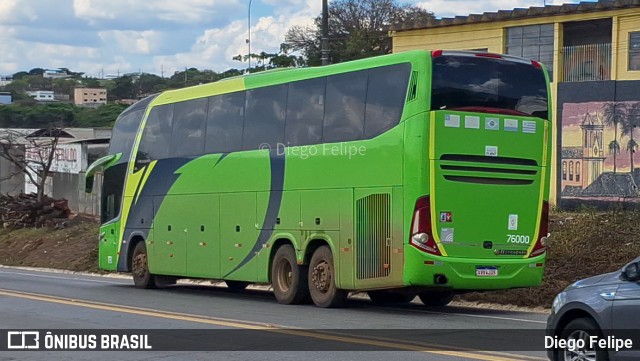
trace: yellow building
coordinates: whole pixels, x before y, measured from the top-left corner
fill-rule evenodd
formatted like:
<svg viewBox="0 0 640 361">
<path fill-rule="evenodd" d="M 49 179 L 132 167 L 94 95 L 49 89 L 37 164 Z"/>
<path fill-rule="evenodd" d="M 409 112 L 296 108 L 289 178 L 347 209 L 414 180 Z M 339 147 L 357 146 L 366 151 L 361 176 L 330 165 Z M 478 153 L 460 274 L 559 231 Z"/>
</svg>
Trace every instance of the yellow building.
<svg viewBox="0 0 640 361">
<path fill-rule="evenodd" d="M 93 107 L 97 107 L 102 105 L 107 104 L 107 90 L 103 88 L 74 88 L 74 104 L 81 106 Z"/>
<path fill-rule="evenodd" d="M 431 50 L 472 50 L 515 55 L 540 61 L 548 67 L 552 80 L 554 136 L 554 157 L 556 165 L 552 172 L 552 192 L 551 199 L 564 206 L 571 206 L 581 202 L 602 203 L 613 201 L 640 201 L 640 156 L 634 156 L 640 142 L 640 0 L 601 1 L 506 10 L 401 24 L 392 27 L 393 53 L 418 49 Z"/>
</svg>

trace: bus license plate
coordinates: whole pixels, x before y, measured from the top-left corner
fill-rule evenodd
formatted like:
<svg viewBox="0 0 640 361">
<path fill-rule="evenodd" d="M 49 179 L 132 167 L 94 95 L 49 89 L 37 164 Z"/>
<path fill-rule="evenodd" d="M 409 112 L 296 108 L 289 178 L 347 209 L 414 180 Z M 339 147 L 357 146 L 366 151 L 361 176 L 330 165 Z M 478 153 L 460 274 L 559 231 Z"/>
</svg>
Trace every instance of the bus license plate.
<svg viewBox="0 0 640 361">
<path fill-rule="evenodd" d="M 495 267 L 476 267 L 476 276 L 481 277 L 493 277 L 498 276 L 498 269 Z"/>
</svg>

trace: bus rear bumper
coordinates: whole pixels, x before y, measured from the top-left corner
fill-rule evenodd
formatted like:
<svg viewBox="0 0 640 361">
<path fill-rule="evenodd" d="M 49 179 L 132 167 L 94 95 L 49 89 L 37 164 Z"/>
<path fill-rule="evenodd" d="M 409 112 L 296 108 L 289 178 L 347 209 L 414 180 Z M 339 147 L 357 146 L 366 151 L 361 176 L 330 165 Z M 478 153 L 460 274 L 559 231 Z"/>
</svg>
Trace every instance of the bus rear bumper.
<svg viewBox="0 0 640 361">
<path fill-rule="evenodd" d="M 486 259 L 443 257 L 433 256 L 420 251 L 411 246 L 407 246 L 405 256 L 405 267 L 404 271 L 405 283 L 409 286 L 436 287 L 443 287 L 458 290 L 489 290 L 528 287 L 538 286 L 542 283 L 545 261 L 545 254 L 532 258 L 502 258 Z M 479 274 L 489 274 L 497 271 L 497 275 L 478 275 L 477 270 L 482 270 Z"/>
</svg>

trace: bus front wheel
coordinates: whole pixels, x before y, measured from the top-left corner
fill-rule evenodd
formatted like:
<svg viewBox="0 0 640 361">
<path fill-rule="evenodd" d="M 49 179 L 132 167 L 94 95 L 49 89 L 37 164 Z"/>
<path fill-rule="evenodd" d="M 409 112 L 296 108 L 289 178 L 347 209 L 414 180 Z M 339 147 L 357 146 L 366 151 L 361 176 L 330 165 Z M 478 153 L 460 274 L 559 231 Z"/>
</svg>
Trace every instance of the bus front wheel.
<svg viewBox="0 0 640 361">
<path fill-rule="evenodd" d="M 144 241 L 140 241 L 135 245 L 132 258 L 131 268 L 135 287 L 149 289 L 156 288 L 156 280 L 154 275 L 149 272 L 146 245 Z"/>
<path fill-rule="evenodd" d="M 343 305 L 347 297 L 347 292 L 343 290 L 338 289 L 335 284 L 335 271 L 332 253 L 328 246 L 321 246 L 314 252 L 310 262 L 308 280 L 309 278 L 309 286 L 311 297 L 315 305 L 322 308 L 339 307 Z"/>
<path fill-rule="evenodd" d="M 296 256 L 293 247 L 287 244 L 279 247 L 272 261 L 271 280 L 272 287 L 277 301 L 282 304 L 300 304 L 307 300 L 309 295 L 307 279 L 307 267 L 302 265 L 298 265 Z"/>
</svg>

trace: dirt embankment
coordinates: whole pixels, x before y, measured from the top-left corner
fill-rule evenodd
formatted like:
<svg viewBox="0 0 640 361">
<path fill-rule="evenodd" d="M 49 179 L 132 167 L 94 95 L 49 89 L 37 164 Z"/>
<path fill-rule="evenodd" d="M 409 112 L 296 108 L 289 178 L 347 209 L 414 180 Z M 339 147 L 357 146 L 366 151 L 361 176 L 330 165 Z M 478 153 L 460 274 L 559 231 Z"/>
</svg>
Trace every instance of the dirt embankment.
<svg viewBox="0 0 640 361">
<path fill-rule="evenodd" d="M 570 284 L 580 279 L 599 274 L 619 270 L 622 266 L 640 255 L 640 211 L 630 211 L 590 212 L 586 211 L 573 213 L 560 212 L 551 214 L 550 221 L 551 238 L 548 246 L 547 263 L 543 283 L 539 287 L 465 294 L 462 299 L 469 301 L 509 304 L 520 306 L 537 306 L 550 307 L 554 296 Z"/>
<path fill-rule="evenodd" d="M 39 228 L 29 228 L 14 230 L 0 229 L 0 264 L 11 266 L 41 267 L 63 269 L 77 271 L 98 271 L 97 264 L 98 248 L 98 233 L 99 223 L 91 218 L 77 217 L 68 221 L 65 228 L 61 229 Z"/>
<path fill-rule="evenodd" d="M 551 304 L 553 297 L 565 287 L 576 280 L 601 273 L 615 271 L 640 254 L 640 212 L 633 211 L 603 212 L 552 213 L 550 228 L 552 236 L 548 250 L 548 258 L 544 281 L 541 286 L 533 288 L 471 293 L 461 296 L 461 300 L 481 302 L 507 304 L 530 307 L 542 306 L 547 308 Z M 6 265 L 57 268 L 78 271 L 97 271 L 97 238 L 99 225 L 96 221 L 85 218 L 78 217 L 71 221 L 66 229 L 24 229 L 11 231 L 0 228 L 0 264 Z"/>
</svg>

